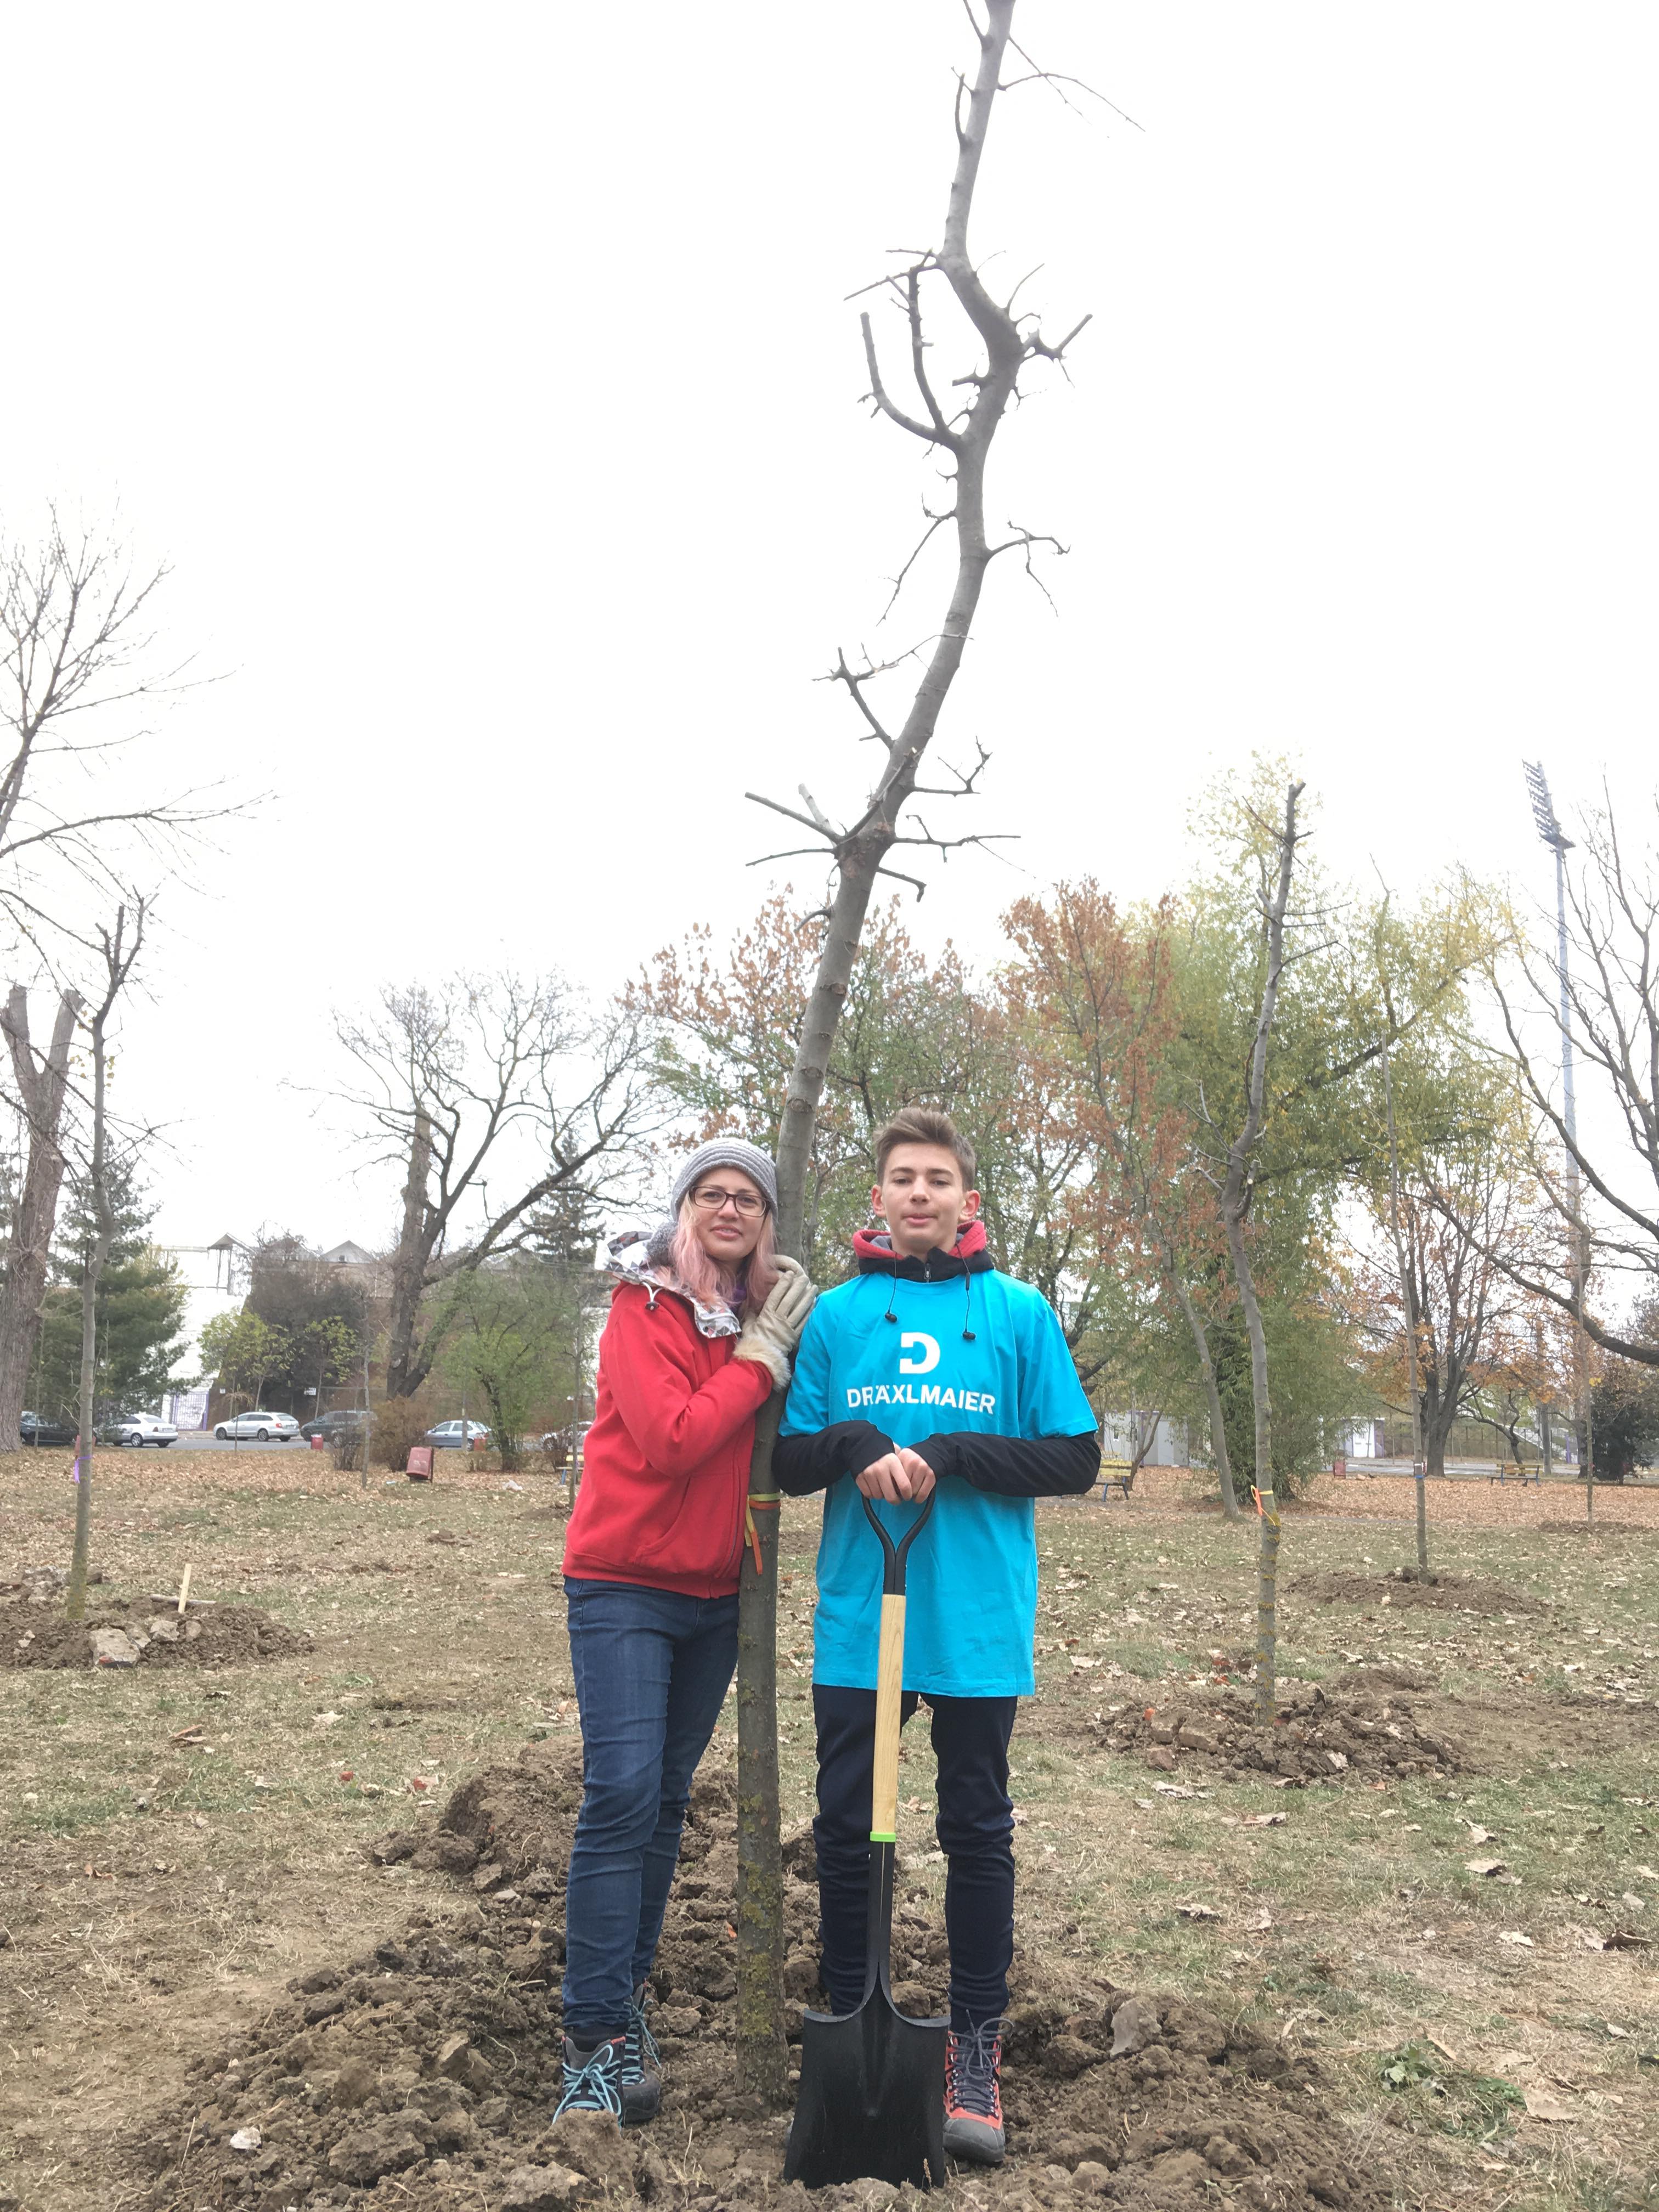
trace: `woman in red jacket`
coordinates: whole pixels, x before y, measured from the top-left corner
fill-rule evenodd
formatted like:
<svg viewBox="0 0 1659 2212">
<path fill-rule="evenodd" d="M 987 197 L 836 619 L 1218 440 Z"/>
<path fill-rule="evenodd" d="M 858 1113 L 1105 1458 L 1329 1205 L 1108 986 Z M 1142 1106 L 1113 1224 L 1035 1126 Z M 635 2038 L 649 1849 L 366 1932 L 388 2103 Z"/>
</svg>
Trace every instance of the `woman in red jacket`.
<svg viewBox="0 0 1659 2212">
<path fill-rule="evenodd" d="M 685 1164 L 673 1188 L 670 1217 L 650 1239 L 629 1245 L 599 1349 L 596 1411 L 563 1560 L 572 1659 L 583 1735 L 584 1793 L 573 1844 L 567 1893 L 563 2092 L 558 2109 L 608 2110 L 629 2125 L 653 2118 L 661 2100 L 656 2050 L 643 2017 L 647 1979 L 660 1933 L 693 1773 L 711 1737 L 736 1666 L 738 1577 L 755 1416 L 772 1389 L 787 1388 L 792 1355 L 815 1293 L 797 1263 L 775 1253 L 775 1178 L 771 1159 L 750 1144 L 726 1139 L 702 1146 Z"/>
</svg>

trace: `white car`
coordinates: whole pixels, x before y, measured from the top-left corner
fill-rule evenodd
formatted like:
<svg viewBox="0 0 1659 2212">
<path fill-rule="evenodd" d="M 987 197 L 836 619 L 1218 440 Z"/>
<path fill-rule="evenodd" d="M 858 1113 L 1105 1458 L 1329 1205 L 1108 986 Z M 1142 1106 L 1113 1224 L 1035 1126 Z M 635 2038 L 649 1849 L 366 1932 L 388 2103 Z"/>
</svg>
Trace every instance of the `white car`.
<svg viewBox="0 0 1659 2212">
<path fill-rule="evenodd" d="M 165 1448 L 175 1443 L 179 1433 L 176 1426 L 153 1414 L 121 1415 L 106 1425 L 102 1432 L 106 1440 L 129 1448 L 141 1448 L 146 1444 Z"/>
<path fill-rule="evenodd" d="M 216 1425 L 213 1432 L 216 1440 L 287 1441 L 299 1437 L 300 1424 L 294 1415 L 257 1410 L 240 1414 Z"/>
</svg>

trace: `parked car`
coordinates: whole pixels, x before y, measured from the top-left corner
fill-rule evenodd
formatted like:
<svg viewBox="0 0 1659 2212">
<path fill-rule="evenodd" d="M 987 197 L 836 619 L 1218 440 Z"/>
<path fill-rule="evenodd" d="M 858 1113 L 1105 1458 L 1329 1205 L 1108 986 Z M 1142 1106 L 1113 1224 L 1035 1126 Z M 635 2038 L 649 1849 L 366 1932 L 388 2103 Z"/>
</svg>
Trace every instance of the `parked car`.
<svg viewBox="0 0 1659 2212">
<path fill-rule="evenodd" d="M 179 1430 L 154 1413 L 121 1414 L 102 1425 L 99 1433 L 102 1441 L 131 1448 L 141 1448 L 146 1444 L 166 1448 L 177 1441 Z"/>
<path fill-rule="evenodd" d="M 490 1432 L 486 1425 L 469 1420 L 465 1423 L 466 1436 L 464 1443 L 461 1420 L 453 1419 L 435 1425 L 425 1432 L 423 1442 L 429 1446 L 440 1449 L 465 1449 L 476 1441 L 487 1441 Z"/>
<path fill-rule="evenodd" d="M 78 1431 L 75 1423 L 25 1410 L 20 1418 L 20 1439 L 23 1445 L 52 1448 L 74 1445 Z"/>
<path fill-rule="evenodd" d="M 312 1418 L 300 1425 L 298 1436 L 307 1440 L 319 1435 L 331 1443 L 343 1431 L 361 1427 L 366 1418 L 362 1409 L 343 1409 Z"/>
<path fill-rule="evenodd" d="M 214 1434 L 216 1440 L 287 1441 L 299 1438 L 300 1423 L 290 1414 L 257 1410 L 237 1415 L 216 1425 Z"/>
<path fill-rule="evenodd" d="M 568 1425 L 544 1432 L 537 1441 L 537 1449 L 562 1463 L 572 1456 L 573 1444 L 579 1452 L 592 1424 L 586 1421 L 576 1427 Z"/>
</svg>

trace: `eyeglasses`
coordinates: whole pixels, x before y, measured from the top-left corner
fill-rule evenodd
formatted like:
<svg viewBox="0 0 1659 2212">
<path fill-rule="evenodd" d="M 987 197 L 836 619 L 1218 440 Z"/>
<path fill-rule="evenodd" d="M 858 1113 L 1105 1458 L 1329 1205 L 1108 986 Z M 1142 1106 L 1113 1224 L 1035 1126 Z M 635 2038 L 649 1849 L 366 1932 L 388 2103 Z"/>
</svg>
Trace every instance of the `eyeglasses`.
<svg viewBox="0 0 1659 2212">
<path fill-rule="evenodd" d="M 750 1218 L 763 1211 L 764 1203 L 762 1198 L 754 1193 L 729 1191 L 716 1186 L 702 1186 L 693 1194 L 692 1202 L 700 1211 L 718 1212 L 729 1204 L 743 1217 Z"/>
</svg>

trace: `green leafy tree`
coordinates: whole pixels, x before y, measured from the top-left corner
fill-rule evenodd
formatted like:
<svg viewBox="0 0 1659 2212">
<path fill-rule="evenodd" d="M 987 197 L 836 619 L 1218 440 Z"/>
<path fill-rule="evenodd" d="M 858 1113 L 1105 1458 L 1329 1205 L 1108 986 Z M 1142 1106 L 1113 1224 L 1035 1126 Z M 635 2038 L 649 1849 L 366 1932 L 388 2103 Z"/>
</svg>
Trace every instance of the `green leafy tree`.
<svg viewBox="0 0 1659 2212">
<path fill-rule="evenodd" d="M 367 1322 L 367 1298 L 356 1271 L 323 1261 L 295 1236 L 264 1237 L 252 1253 L 247 1310 L 280 1331 L 284 1347 L 266 1380 L 270 1399 L 297 1413 L 313 1402 L 319 1409 L 327 1388 L 354 1375 L 360 1364 Z"/>
<path fill-rule="evenodd" d="M 100 1273 L 95 1294 L 95 1401 L 98 1415 L 152 1406 L 170 1386 L 187 1348 L 182 1332 L 187 1295 L 174 1263 L 151 1246 L 147 1234 L 154 1217 L 129 1162 L 110 1170 L 115 1230 L 108 1261 Z M 81 1290 L 96 1226 L 84 1177 L 73 1180 L 52 1265 L 53 1281 L 44 1300 L 39 1348 L 31 1379 L 32 1401 L 40 1410 L 70 1417 L 78 1401 L 82 1337 Z"/>
<path fill-rule="evenodd" d="M 512 1471 L 521 1463 L 526 1433 L 534 1420 L 562 1414 L 575 1392 L 585 1318 L 568 1276 L 553 1266 L 526 1259 L 465 1274 L 453 1290 L 440 1372 L 449 1390 L 465 1399 L 470 1419 L 486 1407 L 504 1470 Z"/>
<path fill-rule="evenodd" d="M 201 1332 L 200 1349 L 205 1371 L 216 1373 L 220 1391 L 235 1397 L 246 1397 L 251 1407 L 260 1407 L 265 1385 L 273 1374 L 282 1371 L 293 1355 L 287 1333 L 254 1312 L 246 1310 L 214 1316 Z"/>
</svg>

